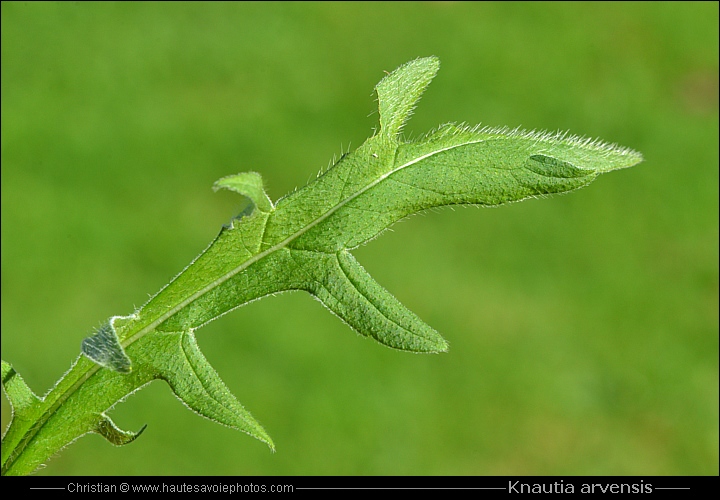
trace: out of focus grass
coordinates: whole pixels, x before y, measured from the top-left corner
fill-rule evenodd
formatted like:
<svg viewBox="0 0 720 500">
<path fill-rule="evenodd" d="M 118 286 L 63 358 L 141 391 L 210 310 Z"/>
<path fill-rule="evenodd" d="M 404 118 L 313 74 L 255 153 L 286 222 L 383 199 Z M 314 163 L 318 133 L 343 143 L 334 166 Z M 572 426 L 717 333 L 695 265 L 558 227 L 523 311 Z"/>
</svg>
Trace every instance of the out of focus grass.
<svg viewBox="0 0 720 500">
<path fill-rule="evenodd" d="M 131 313 L 201 251 L 238 207 L 232 193 L 213 194 L 209 187 L 218 177 L 246 170 L 262 171 L 274 199 L 305 183 L 343 149 L 358 146 L 376 125 L 372 89 L 385 71 L 417 56 L 439 55 L 443 66 L 406 131 L 418 135 L 446 120 L 567 131 L 620 143 L 645 153 L 645 164 L 601 177 L 589 188 L 569 195 L 493 209 L 444 210 L 410 219 L 354 253 L 376 279 L 452 342 L 449 354 L 424 356 L 396 352 L 357 336 L 306 294 L 287 294 L 253 303 L 199 331 L 199 344 L 231 389 L 272 434 L 279 450 L 273 455 L 263 444 L 189 413 L 158 381 L 111 412 L 122 428 L 149 427 L 137 443 L 114 449 L 98 436 L 84 437 L 51 461 L 41 474 L 718 474 L 718 3 L 187 3 L 71 4 L 2 2 L 2 354 L 39 394 L 47 391 L 78 354 L 81 339 L 110 315 Z M 2 421 L 6 426 L 10 409 L 3 398 Z"/>
</svg>

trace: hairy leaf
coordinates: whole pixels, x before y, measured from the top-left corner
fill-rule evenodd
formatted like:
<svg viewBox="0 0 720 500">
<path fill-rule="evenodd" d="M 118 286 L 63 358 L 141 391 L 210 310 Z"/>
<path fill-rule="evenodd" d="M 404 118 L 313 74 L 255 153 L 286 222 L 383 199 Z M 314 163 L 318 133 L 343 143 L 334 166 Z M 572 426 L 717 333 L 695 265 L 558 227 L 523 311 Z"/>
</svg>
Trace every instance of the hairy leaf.
<svg viewBox="0 0 720 500">
<path fill-rule="evenodd" d="M 439 61 L 434 57 L 412 60 L 384 78 L 376 87 L 380 126 L 376 134 L 305 187 L 273 203 L 264 190 L 261 176 L 253 171 L 221 178 L 213 187 L 232 190 L 247 198 L 247 207 L 225 227 L 203 253 L 144 306 L 130 316 L 114 317 L 81 345 L 83 355 L 43 400 L 35 396 L 8 364 L 3 363 L 3 383 L 16 414 L 3 440 L 3 474 L 30 474 L 46 458 L 86 432 L 98 432 L 116 445 L 129 443 L 141 433 L 120 431 L 104 412 L 152 380 L 164 379 L 179 399 L 203 417 L 245 432 L 273 447 L 270 437 L 229 391 L 197 347 L 194 332 L 208 322 L 255 299 L 282 291 L 303 290 L 314 296 L 355 331 L 395 349 L 433 354 L 447 350 L 446 340 L 373 280 L 348 251 L 378 236 L 392 224 L 408 215 L 435 207 L 460 204 L 490 206 L 577 189 L 591 183 L 599 173 L 639 164 L 643 157 L 631 150 L 571 136 L 447 124 L 417 140 L 407 141 L 400 134 L 416 103 L 439 69 Z"/>
</svg>

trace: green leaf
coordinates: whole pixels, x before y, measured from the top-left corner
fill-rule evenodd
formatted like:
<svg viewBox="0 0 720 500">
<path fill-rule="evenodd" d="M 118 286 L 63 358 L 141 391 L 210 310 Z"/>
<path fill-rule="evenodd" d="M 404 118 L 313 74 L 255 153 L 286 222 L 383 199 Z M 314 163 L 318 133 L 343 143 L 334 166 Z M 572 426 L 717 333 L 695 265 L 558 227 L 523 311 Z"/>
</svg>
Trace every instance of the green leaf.
<svg viewBox="0 0 720 500">
<path fill-rule="evenodd" d="M 155 334 L 151 336 L 153 344 L 150 348 L 156 352 L 161 352 L 163 360 L 158 365 L 159 378 L 166 380 L 177 397 L 191 409 L 208 419 L 246 433 L 262 441 L 274 449 L 274 445 L 269 435 L 242 406 L 227 388 L 201 352 L 192 332 L 168 334 Z M 154 362 L 153 357 L 148 357 L 148 362 Z"/>
<path fill-rule="evenodd" d="M 42 401 L 27 385 L 20 375 L 14 369 L 10 364 L 2 360 L 2 386 L 12 407 L 14 416 L 21 416 L 28 415 L 34 407 L 36 407 Z"/>
<path fill-rule="evenodd" d="M 103 414 L 92 431 L 102 436 L 113 445 L 118 446 L 122 446 L 130 443 L 140 436 L 147 426 L 148 425 L 143 426 L 138 432 L 129 432 L 120 430 L 110 418 Z"/>
<path fill-rule="evenodd" d="M 224 188 L 238 193 L 246 197 L 250 200 L 251 206 L 250 214 L 256 208 L 262 212 L 270 212 L 273 208 L 273 204 L 264 189 L 261 174 L 254 172 L 246 172 L 225 177 L 216 181 L 213 187 L 215 191 Z"/>
<path fill-rule="evenodd" d="M 281 199 L 274 205 L 265 192 L 260 175 L 252 171 L 221 178 L 213 187 L 237 192 L 246 198 L 248 205 L 189 266 L 131 316 L 114 316 L 95 334 L 82 341 L 83 354 L 43 400 L 34 395 L 9 365 L 3 362 L 3 385 L 17 413 L 3 439 L 3 474 L 30 474 L 43 461 L 82 434 L 98 432 L 114 444 L 127 444 L 141 433 L 121 432 L 105 414 L 114 405 L 153 380 L 164 379 L 179 399 L 198 414 L 252 436 L 275 448 L 268 434 L 232 394 L 199 350 L 194 332 L 207 323 L 251 301 L 279 292 L 301 290 L 310 293 L 360 335 L 370 337 L 389 347 L 410 352 L 435 353 L 447 350 L 447 341 L 369 276 L 349 251 L 373 239 L 396 222 L 412 214 L 436 207 L 461 204 L 495 206 L 530 198 L 571 191 L 590 184 L 599 174 L 642 162 L 642 156 L 632 150 L 573 136 L 446 124 L 414 141 L 403 140 L 400 132 L 440 65 L 436 57 L 413 60 L 385 77 L 377 86 L 380 128 L 376 134 L 305 187 Z"/>
<path fill-rule="evenodd" d="M 408 62 L 386 77 L 376 86 L 380 119 L 381 133 L 391 139 L 395 139 L 412 112 L 419 99 L 436 74 L 439 68 L 439 60 L 434 57 L 418 59 Z"/>
</svg>

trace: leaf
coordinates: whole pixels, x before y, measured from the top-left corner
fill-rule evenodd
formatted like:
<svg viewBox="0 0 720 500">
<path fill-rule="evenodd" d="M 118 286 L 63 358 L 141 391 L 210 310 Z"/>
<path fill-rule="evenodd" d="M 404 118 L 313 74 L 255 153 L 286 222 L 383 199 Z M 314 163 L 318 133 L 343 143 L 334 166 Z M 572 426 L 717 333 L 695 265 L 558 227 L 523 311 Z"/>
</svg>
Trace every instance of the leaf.
<svg viewBox="0 0 720 500">
<path fill-rule="evenodd" d="M 92 431 L 102 436 L 113 445 L 118 446 L 122 446 L 130 443 L 140 436 L 148 425 L 144 425 L 138 432 L 121 431 L 110 418 L 103 414 Z"/>
<path fill-rule="evenodd" d="M 120 343 L 114 328 L 113 323 L 116 318 L 112 318 L 106 323 L 93 335 L 84 339 L 81 345 L 82 352 L 88 357 L 100 365 L 107 368 L 123 373 L 129 373 L 131 370 L 131 362 Z"/>
<path fill-rule="evenodd" d="M 14 369 L 10 364 L 2 360 L 2 386 L 12 407 L 14 415 L 19 416 L 27 415 L 31 409 L 39 404 L 41 400 L 27 385 L 22 378 Z"/>
<path fill-rule="evenodd" d="M 241 194 L 249 199 L 251 208 L 249 215 L 256 208 L 263 212 L 270 212 L 273 208 L 272 202 L 264 190 L 261 174 L 254 172 L 246 172 L 225 177 L 216 181 L 213 187 L 214 191 L 224 188 Z"/>
<path fill-rule="evenodd" d="M 22 378 L 9 363 L 2 360 L 1 364 L 2 368 L 2 387 L 10 404 L 12 411 L 11 424 L 8 428 L 3 436 L 2 459 L 3 464 L 13 457 L 18 456 L 20 450 L 13 446 L 6 446 L 10 440 L 5 440 L 11 434 L 20 435 L 27 432 L 32 426 L 35 420 L 37 411 L 41 407 L 42 401 L 27 385 Z"/>
<path fill-rule="evenodd" d="M 415 59 L 403 65 L 383 79 L 376 87 L 380 119 L 381 133 L 394 140 L 409 117 L 422 94 L 436 74 L 439 68 L 439 60 L 434 57 Z"/>
<path fill-rule="evenodd" d="M 150 350 L 163 353 L 163 362 L 158 363 L 159 378 L 166 380 L 177 397 L 191 409 L 209 419 L 237 430 L 243 431 L 267 444 L 274 450 L 274 445 L 271 438 L 262 427 L 243 407 L 226 387 L 218 375 L 202 354 L 192 332 L 152 335 L 153 345 Z M 148 357 L 147 362 L 154 363 L 153 357 Z"/>
<path fill-rule="evenodd" d="M 140 434 L 120 431 L 104 412 L 154 379 L 165 380 L 179 399 L 200 415 L 248 434 L 274 447 L 266 431 L 239 403 L 201 353 L 193 332 L 231 310 L 264 296 L 292 290 L 306 290 L 360 335 L 370 337 L 385 345 L 405 351 L 432 353 L 448 350 L 447 341 L 370 277 L 349 251 L 377 237 L 392 224 L 412 214 L 435 207 L 462 204 L 492 206 L 577 189 L 591 183 L 598 174 L 640 163 L 642 156 L 631 150 L 573 136 L 446 124 L 413 142 L 401 137 L 401 130 L 440 66 L 436 57 L 412 60 L 384 78 L 376 87 L 380 126 L 376 134 L 305 187 L 279 200 L 275 205 L 266 194 L 260 174 L 248 171 L 217 180 L 213 188 L 233 190 L 247 198 L 247 206 L 186 269 L 132 315 L 112 318 L 96 334 L 82 341 L 82 356 L 44 399 L 37 398 L 3 363 L 3 380 L 13 405 L 33 411 L 18 411 L 3 441 L 3 474 L 27 474 L 53 453 L 86 432 L 98 432 L 117 445 L 132 441 Z"/>
</svg>

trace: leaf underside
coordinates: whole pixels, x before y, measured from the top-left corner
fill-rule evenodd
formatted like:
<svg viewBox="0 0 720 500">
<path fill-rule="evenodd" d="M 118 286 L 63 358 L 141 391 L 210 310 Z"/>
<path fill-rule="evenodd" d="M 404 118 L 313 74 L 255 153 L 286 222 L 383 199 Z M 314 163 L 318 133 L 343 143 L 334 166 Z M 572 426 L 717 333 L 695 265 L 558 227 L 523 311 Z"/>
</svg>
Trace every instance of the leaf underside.
<svg viewBox="0 0 720 500">
<path fill-rule="evenodd" d="M 84 357 L 75 364 L 82 369 L 88 358 L 98 364 L 82 384 L 75 384 L 67 400 L 81 406 L 88 417 L 73 432 L 98 432 L 115 444 L 126 444 L 141 434 L 120 431 L 104 413 L 117 402 L 154 379 L 164 379 L 183 402 L 200 415 L 253 436 L 273 447 L 270 436 L 233 396 L 199 350 L 193 331 L 214 319 L 253 300 L 281 291 L 306 290 L 358 333 L 395 349 L 423 353 L 445 352 L 449 345 L 440 335 L 371 278 L 349 251 L 375 238 L 394 223 L 414 213 L 436 207 L 461 204 L 492 206 L 577 189 L 591 183 L 599 173 L 632 166 L 643 160 L 639 152 L 573 136 L 446 124 L 415 141 L 405 141 L 400 132 L 427 86 L 438 71 L 439 59 L 432 57 L 412 60 L 384 78 L 377 86 L 380 129 L 355 151 L 347 154 L 310 184 L 273 203 L 264 190 L 261 175 L 252 171 L 219 179 L 213 188 L 233 190 L 246 198 L 247 206 L 188 267 L 132 316 L 114 317 L 81 345 Z M 17 418 L 24 414 L 18 409 L 44 403 L 24 387 L 19 376 L 7 375 Z M 52 440 L 46 431 L 54 428 L 49 421 L 24 444 L 30 446 Z M 66 411 L 56 404 L 55 415 Z"/>
</svg>

